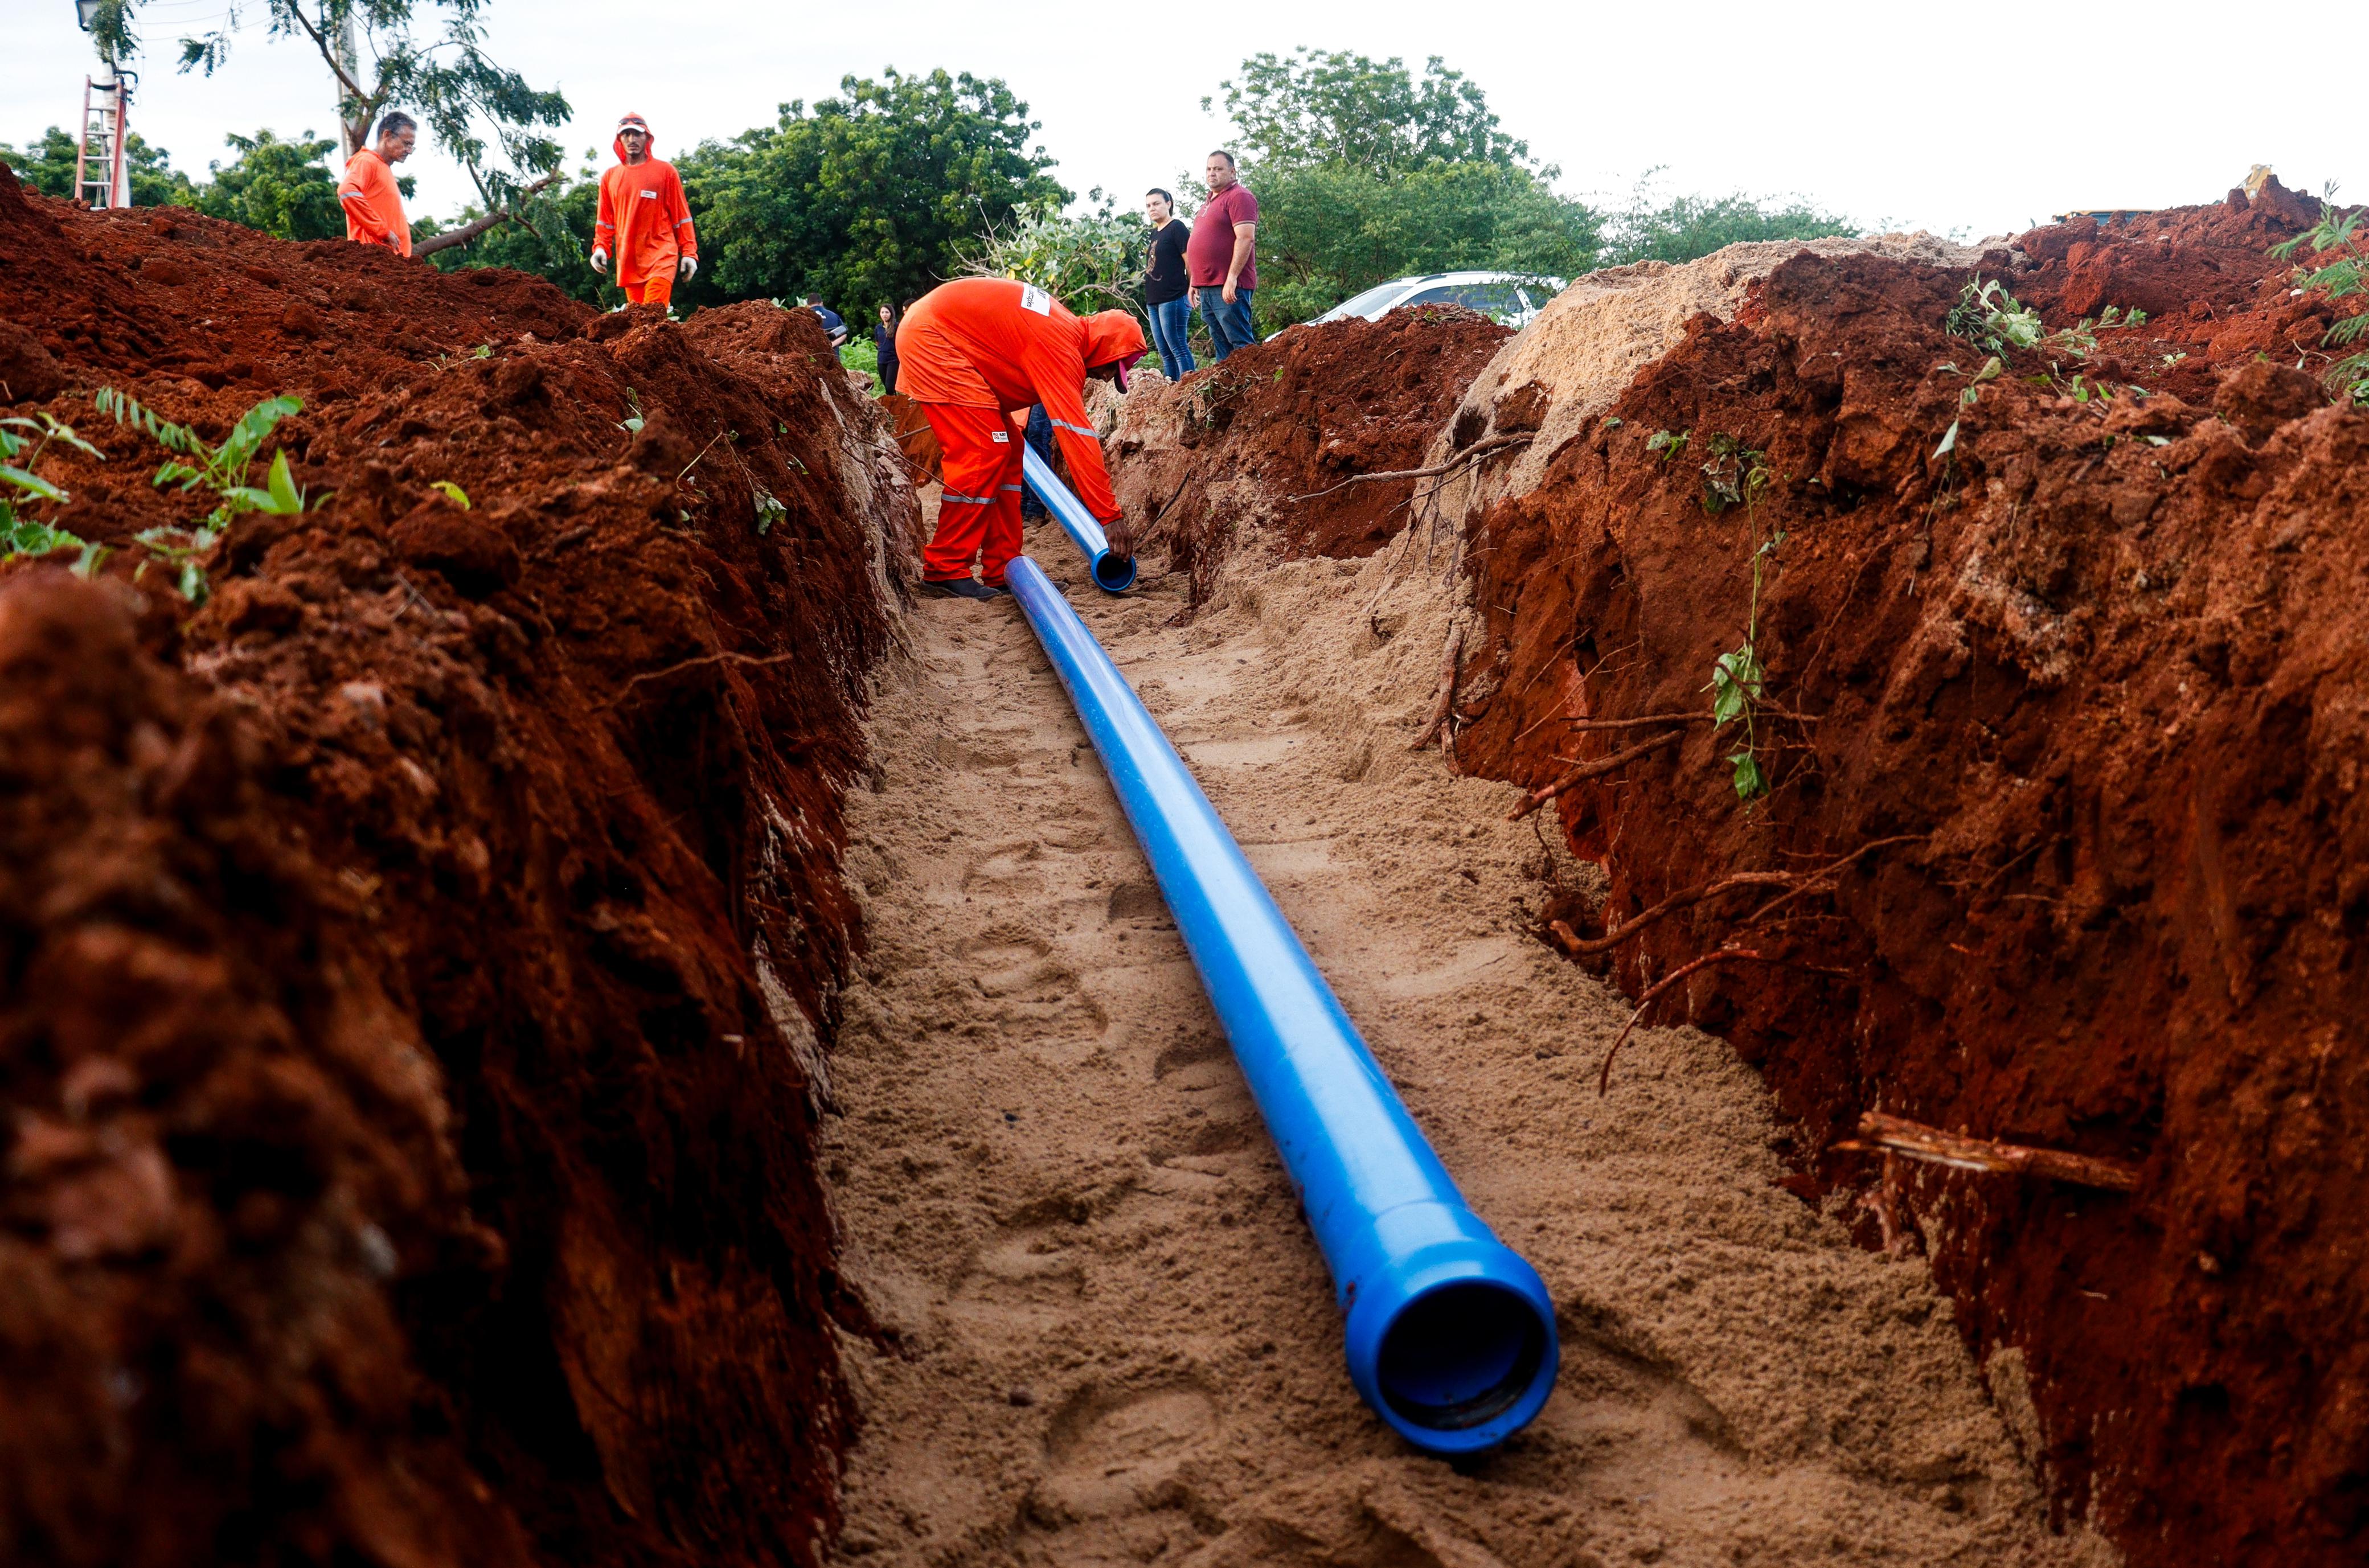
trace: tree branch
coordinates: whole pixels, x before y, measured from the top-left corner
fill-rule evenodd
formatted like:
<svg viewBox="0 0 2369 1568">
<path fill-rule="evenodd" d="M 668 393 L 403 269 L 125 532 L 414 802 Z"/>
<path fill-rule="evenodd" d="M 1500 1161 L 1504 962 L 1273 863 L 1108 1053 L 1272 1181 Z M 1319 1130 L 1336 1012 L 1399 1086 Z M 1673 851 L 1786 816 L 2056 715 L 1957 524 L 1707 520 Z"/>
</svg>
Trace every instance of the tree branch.
<svg viewBox="0 0 2369 1568">
<path fill-rule="evenodd" d="M 445 249 L 466 245 L 491 228 L 506 222 L 524 222 L 513 209 L 506 207 L 483 216 L 455 229 L 429 236 L 416 243 L 413 249 L 414 258 L 425 257 Z M 521 196 L 532 195 L 547 188 L 561 177 L 555 172 L 522 189 Z"/>
</svg>

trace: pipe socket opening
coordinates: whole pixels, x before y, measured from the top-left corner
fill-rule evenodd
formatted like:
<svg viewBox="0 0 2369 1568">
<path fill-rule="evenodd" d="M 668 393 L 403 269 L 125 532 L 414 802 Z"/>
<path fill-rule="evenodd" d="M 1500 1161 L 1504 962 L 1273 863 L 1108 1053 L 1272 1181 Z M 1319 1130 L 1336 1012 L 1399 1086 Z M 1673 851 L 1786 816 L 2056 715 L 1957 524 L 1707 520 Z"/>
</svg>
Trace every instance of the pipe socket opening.
<svg viewBox="0 0 2369 1568">
<path fill-rule="evenodd" d="M 1526 1297 L 1511 1289 L 1484 1281 L 1460 1281 L 1426 1293 L 1401 1310 L 1384 1335 L 1377 1369 L 1377 1383 L 1393 1411 L 1413 1425 L 1435 1431 L 1458 1431 L 1483 1425 L 1512 1408 L 1535 1384 L 1546 1361 L 1550 1332 Z"/>
<path fill-rule="evenodd" d="M 1117 557 L 1115 553 L 1106 550 L 1094 556 L 1090 568 L 1096 585 L 1106 592 L 1118 593 L 1132 586 L 1138 575 L 1137 562 L 1131 557 Z"/>
</svg>

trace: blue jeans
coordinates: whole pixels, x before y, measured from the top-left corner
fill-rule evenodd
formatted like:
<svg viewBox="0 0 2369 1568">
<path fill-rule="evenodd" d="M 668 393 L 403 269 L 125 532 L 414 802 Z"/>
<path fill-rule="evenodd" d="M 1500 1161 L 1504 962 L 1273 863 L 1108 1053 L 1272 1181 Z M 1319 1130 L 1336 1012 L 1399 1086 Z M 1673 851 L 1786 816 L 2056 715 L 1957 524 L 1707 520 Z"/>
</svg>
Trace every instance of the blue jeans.
<svg viewBox="0 0 2369 1568">
<path fill-rule="evenodd" d="M 1149 309 L 1155 347 L 1162 360 L 1163 372 L 1171 382 L 1177 380 L 1196 368 L 1188 342 L 1191 310 L 1188 295 L 1181 295 L 1175 299 L 1150 304 Z"/>
<path fill-rule="evenodd" d="M 1049 466 L 1053 461 L 1054 433 L 1051 418 L 1040 404 L 1031 407 L 1024 437 L 1026 445 L 1036 452 L 1040 460 Z M 1034 491 L 1024 486 L 1021 498 L 1021 514 L 1024 520 L 1042 519 L 1049 514 Z"/>
<path fill-rule="evenodd" d="M 1224 303 L 1220 287 L 1214 286 L 1198 289 L 1202 312 L 1213 342 L 1213 360 L 1221 363 L 1231 352 L 1252 346 L 1257 339 L 1252 323 L 1252 290 L 1237 288 L 1237 300 L 1231 306 Z"/>
</svg>

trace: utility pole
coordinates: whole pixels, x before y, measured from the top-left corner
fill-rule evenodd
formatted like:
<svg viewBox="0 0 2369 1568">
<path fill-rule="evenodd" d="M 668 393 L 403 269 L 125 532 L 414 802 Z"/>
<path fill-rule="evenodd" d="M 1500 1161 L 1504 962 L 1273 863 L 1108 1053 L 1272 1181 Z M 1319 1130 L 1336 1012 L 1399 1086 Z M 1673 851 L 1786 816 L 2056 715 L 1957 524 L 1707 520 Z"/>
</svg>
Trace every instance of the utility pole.
<svg viewBox="0 0 2369 1568">
<path fill-rule="evenodd" d="M 126 158 L 126 114 L 135 74 L 121 70 L 109 51 L 102 47 L 99 53 L 103 71 L 101 77 L 86 76 L 83 114 L 78 141 L 75 200 L 97 210 L 132 205 Z M 86 32 L 92 31 L 106 0 L 74 0 L 79 27 Z"/>
<path fill-rule="evenodd" d="M 354 12 L 350 3 L 339 6 L 336 22 L 338 62 L 349 80 L 360 82 L 359 47 Z M 336 120 L 340 127 L 343 158 L 349 158 L 365 145 L 369 131 L 368 119 L 356 122 L 349 118 L 349 109 L 354 108 L 342 92 L 338 96 Z"/>
</svg>

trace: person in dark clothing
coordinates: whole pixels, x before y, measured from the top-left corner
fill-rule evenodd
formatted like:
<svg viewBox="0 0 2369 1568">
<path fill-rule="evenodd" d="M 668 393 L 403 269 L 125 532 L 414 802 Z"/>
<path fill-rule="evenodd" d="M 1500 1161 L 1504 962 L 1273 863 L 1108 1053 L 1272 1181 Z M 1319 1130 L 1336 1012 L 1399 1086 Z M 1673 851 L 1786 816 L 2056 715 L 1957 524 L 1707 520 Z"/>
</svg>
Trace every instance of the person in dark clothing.
<svg viewBox="0 0 2369 1568">
<path fill-rule="evenodd" d="M 877 322 L 873 330 L 877 363 L 877 371 L 884 393 L 896 394 L 898 365 L 896 348 L 897 315 L 892 306 L 884 303 L 877 307 Z"/>
<path fill-rule="evenodd" d="M 1185 254 L 1191 227 L 1174 216 L 1173 196 L 1157 187 L 1147 193 L 1145 210 L 1152 233 L 1150 264 L 1145 281 L 1145 295 L 1156 348 L 1168 378 L 1175 382 L 1196 368 L 1187 339 L 1191 311 Z"/>
<path fill-rule="evenodd" d="M 1031 407 L 1024 437 L 1025 442 L 1048 467 L 1053 461 L 1054 429 L 1050 417 L 1041 404 Z M 1047 518 L 1050 514 L 1034 490 L 1024 485 L 1021 501 L 1021 514 L 1024 521 Z"/>
<path fill-rule="evenodd" d="M 842 347 L 847 340 L 848 331 L 843 318 L 822 303 L 820 295 L 809 293 L 805 299 L 805 307 L 814 313 L 821 322 L 834 349 Z"/>
</svg>

